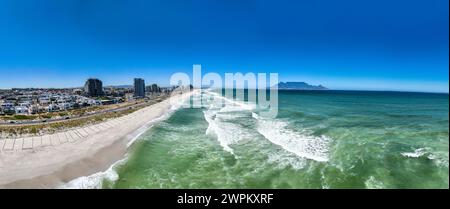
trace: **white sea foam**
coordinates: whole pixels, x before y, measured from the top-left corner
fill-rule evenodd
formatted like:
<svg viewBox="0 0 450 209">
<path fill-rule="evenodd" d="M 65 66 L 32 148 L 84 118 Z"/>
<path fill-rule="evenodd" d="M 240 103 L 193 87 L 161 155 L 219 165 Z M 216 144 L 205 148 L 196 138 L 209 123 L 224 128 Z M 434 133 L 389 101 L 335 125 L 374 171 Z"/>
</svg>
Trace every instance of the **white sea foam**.
<svg viewBox="0 0 450 209">
<path fill-rule="evenodd" d="M 248 138 L 247 134 L 237 125 L 232 123 L 222 121 L 222 117 L 217 117 L 217 110 L 209 110 L 204 112 L 204 116 L 209 125 L 206 131 L 206 135 L 215 135 L 219 143 L 223 148 L 226 151 L 234 154 L 233 149 L 229 146 L 236 143 L 243 139 Z"/>
<path fill-rule="evenodd" d="M 126 162 L 126 158 L 114 162 L 107 170 L 102 172 L 98 172 L 88 176 L 82 176 L 72 180 L 64 184 L 59 186 L 58 188 L 65 189 L 98 189 L 102 188 L 102 184 L 103 180 L 117 181 L 119 176 L 118 175 L 114 168 L 122 163 Z M 145 132 L 154 125 L 147 125 L 154 122 L 158 119 L 162 119 L 164 115 L 160 117 L 151 121 L 137 130 L 136 135 L 128 142 L 126 146 L 129 147 L 139 139 L 141 135 L 145 133 Z"/>
<path fill-rule="evenodd" d="M 117 181 L 119 176 L 118 175 L 114 168 L 119 165 L 125 162 L 126 158 L 123 159 L 118 161 L 109 167 L 106 171 L 102 172 L 98 172 L 88 176 L 84 176 L 74 179 L 69 182 L 59 186 L 59 187 L 56 188 L 63 189 L 98 189 L 102 188 L 104 179 L 105 180 L 112 181 Z"/>
<path fill-rule="evenodd" d="M 253 118 L 257 119 L 257 131 L 271 142 L 279 146 L 285 150 L 300 157 L 322 162 L 328 160 L 328 144 L 330 139 L 324 136 L 316 137 L 291 130 L 287 127 L 287 123 L 283 121 L 274 119 L 263 119 L 256 112 L 251 112 Z M 218 93 L 206 91 L 206 93 L 211 95 L 215 98 L 208 110 L 204 112 L 205 119 L 210 124 L 207 130 L 207 134 L 215 133 L 221 146 L 228 152 L 233 153 L 233 151 L 229 146 L 247 137 L 252 137 L 250 136 L 246 136 L 244 131 L 238 125 L 231 123 L 227 123 L 221 120 L 236 117 L 236 112 L 251 111 L 255 109 L 254 105 L 239 101 L 235 101 L 222 96 Z M 296 168 L 303 168 L 302 164 L 298 162 L 287 163 Z M 275 159 L 272 155 L 271 159 Z M 233 111 L 234 115 L 230 114 Z M 223 105 L 220 109 L 220 105 Z"/>
<path fill-rule="evenodd" d="M 271 142 L 282 147 L 285 150 L 295 154 L 300 157 L 310 159 L 321 162 L 328 161 L 328 147 L 330 140 L 328 137 L 324 136 L 319 137 L 307 135 L 297 131 L 292 130 L 288 128 L 288 123 L 284 121 L 277 119 L 265 119 L 261 118 L 258 114 L 252 113 L 253 118 L 257 120 L 258 124 L 257 131 L 261 134 Z"/>
<path fill-rule="evenodd" d="M 219 93 L 208 91 L 203 91 L 206 92 L 204 93 L 211 94 L 216 100 L 217 98 L 220 103 L 222 99 L 225 106 L 229 106 L 231 104 L 239 107 L 244 110 L 252 110 L 257 106 L 249 102 L 241 101 L 234 100 L 221 95 Z"/>
<path fill-rule="evenodd" d="M 272 153 L 268 153 L 268 162 L 274 164 L 275 164 L 278 169 L 283 169 L 289 166 L 294 169 L 296 170 L 300 170 L 306 167 L 306 162 L 304 158 L 300 158 L 296 157 L 297 156 L 292 153 L 288 152 L 284 153 L 276 152 L 270 152 Z"/>
<path fill-rule="evenodd" d="M 433 161 L 436 165 L 440 167 L 444 167 L 448 169 L 449 165 L 449 159 L 448 152 L 436 152 L 428 155 L 428 159 L 433 160 Z"/>
<path fill-rule="evenodd" d="M 206 135 L 215 135 L 219 143 L 223 148 L 226 151 L 234 155 L 233 149 L 229 146 L 242 140 L 250 137 L 248 135 L 239 125 L 224 121 L 238 117 L 235 115 L 230 114 L 230 112 L 236 112 L 248 110 L 252 108 L 251 106 L 243 103 L 231 100 L 220 95 L 214 92 L 204 91 L 214 97 L 210 102 L 208 110 L 204 111 L 204 116 L 209 125 L 206 131 Z"/>
<path fill-rule="evenodd" d="M 420 157 L 426 154 L 428 149 L 429 148 L 419 148 L 417 149 L 413 152 L 404 152 L 400 154 L 404 156 L 406 157 L 415 158 Z"/>
<path fill-rule="evenodd" d="M 427 147 L 422 147 L 424 148 L 419 148 L 414 150 L 414 152 L 404 152 L 400 154 L 402 155 L 409 158 L 418 158 L 423 156 L 430 160 L 432 160 L 436 165 L 440 167 L 444 167 L 449 168 L 448 153 L 442 152 L 433 151 L 431 148 Z"/>
<path fill-rule="evenodd" d="M 374 176 L 370 176 L 365 182 L 365 184 L 366 188 L 371 189 L 382 189 L 384 188 L 384 184 L 380 181 L 376 180 Z"/>
<path fill-rule="evenodd" d="M 113 181 L 117 181 L 119 177 L 118 173 L 115 170 L 116 167 L 126 162 L 127 158 L 126 157 L 112 164 L 107 170 L 102 172 L 98 172 L 88 176 L 83 176 L 79 177 L 57 187 L 63 189 L 97 189 L 102 188 L 102 184 L 104 180 Z M 154 123 L 159 122 L 168 118 L 168 117 L 182 106 L 184 102 L 188 101 L 189 96 L 188 98 L 185 98 L 178 103 L 171 106 L 168 111 L 159 117 L 149 121 L 143 126 L 141 127 L 134 133 L 135 135 L 127 144 L 126 146 L 129 147 L 139 139 L 141 135 L 145 133 L 148 129 L 152 127 Z"/>
</svg>

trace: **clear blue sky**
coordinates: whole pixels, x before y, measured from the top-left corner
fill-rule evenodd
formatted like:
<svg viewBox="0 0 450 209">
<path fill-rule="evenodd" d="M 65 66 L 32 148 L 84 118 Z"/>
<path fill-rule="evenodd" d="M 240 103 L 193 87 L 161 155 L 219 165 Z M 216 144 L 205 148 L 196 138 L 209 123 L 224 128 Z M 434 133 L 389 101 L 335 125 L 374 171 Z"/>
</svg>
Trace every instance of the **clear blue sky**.
<svg viewBox="0 0 450 209">
<path fill-rule="evenodd" d="M 134 77 L 143 77 L 147 83 L 155 82 L 167 86 L 171 74 L 178 71 L 191 72 L 193 64 L 202 64 L 203 72 L 278 72 L 281 81 L 304 81 L 337 89 L 403 90 L 448 92 L 449 19 L 448 0 L 367 0 L 317 1 L 243 0 L 196 1 L 182 0 L 127 0 L 0 0 L 0 88 L 23 87 L 66 87 L 81 86 L 87 77 L 97 77 L 104 81 L 104 85 L 131 84 Z"/>
</svg>

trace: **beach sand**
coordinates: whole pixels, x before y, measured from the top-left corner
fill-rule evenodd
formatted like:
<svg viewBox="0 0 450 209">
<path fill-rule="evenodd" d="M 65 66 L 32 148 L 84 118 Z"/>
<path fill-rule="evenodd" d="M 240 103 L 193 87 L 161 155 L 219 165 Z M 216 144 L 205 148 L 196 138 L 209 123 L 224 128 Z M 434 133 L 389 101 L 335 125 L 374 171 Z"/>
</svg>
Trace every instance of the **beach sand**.
<svg viewBox="0 0 450 209">
<path fill-rule="evenodd" d="M 2 144 L 3 148 L 0 148 L 0 188 L 53 188 L 81 176 L 85 176 L 108 169 L 110 165 L 125 157 L 128 145 L 142 133 L 160 120 L 164 120 L 173 109 L 169 98 L 163 101 L 141 109 L 122 117 L 108 120 L 99 124 L 92 125 L 50 135 L 17 139 L 3 140 Z M 181 101 L 189 97 L 192 93 L 173 95 L 172 98 Z"/>
</svg>

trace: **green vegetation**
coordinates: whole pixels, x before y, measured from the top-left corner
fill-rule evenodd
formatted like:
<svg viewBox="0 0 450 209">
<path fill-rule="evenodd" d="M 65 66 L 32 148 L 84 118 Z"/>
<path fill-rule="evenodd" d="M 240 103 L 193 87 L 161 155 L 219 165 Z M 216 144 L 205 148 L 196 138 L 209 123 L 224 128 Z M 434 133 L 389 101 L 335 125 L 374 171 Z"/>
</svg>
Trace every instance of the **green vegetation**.
<svg viewBox="0 0 450 209">
<path fill-rule="evenodd" d="M 106 113 L 101 115 L 97 115 L 92 117 L 73 120 L 63 121 L 51 123 L 38 124 L 34 125 L 18 125 L 4 126 L 0 126 L 0 133 L 3 132 L 10 135 L 23 134 L 37 134 L 41 132 L 49 133 L 53 133 L 63 129 L 77 127 L 100 122 L 108 119 L 122 116 L 133 112 L 138 109 L 130 109 L 132 110 L 127 110 L 115 113 Z"/>
<path fill-rule="evenodd" d="M 71 128 L 93 124 L 101 122 L 109 119 L 123 116 L 128 114 L 161 101 L 165 98 L 160 98 L 150 101 L 144 105 L 139 107 L 131 108 L 127 108 L 121 111 L 104 113 L 99 115 L 90 116 L 90 117 L 47 123 L 42 123 L 34 125 L 19 125 L 21 124 L 0 125 L 0 133 L 5 133 L 9 135 L 28 134 L 53 133 L 64 129 Z M 25 116 L 31 118 L 43 118 L 47 119 L 55 116 L 70 115 L 76 111 L 77 113 L 103 109 L 106 108 L 99 106 L 91 107 L 82 110 L 77 110 L 67 111 L 55 113 L 48 113 L 30 116 Z M 7 120 L 13 120 L 4 118 L 10 118 L 13 116 L 3 116 L 2 119 Z M 124 104 L 119 106 L 125 106 Z"/>
<path fill-rule="evenodd" d="M 104 100 L 109 100 L 112 98 L 105 96 L 99 96 L 101 97 L 97 97 L 97 99 Z"/>
<path fill-rule="evenodd" d="M 48 114 L 43 114 L 39 116 L 42 118 L 47 119 L 53 118 L 52 117 L 52 115 Z"/>
<path fill-rule="evenodd" d="M 10 116 L 4 116 L 0 117 L 3 120 L 32 120 L 37 118 L 37 116 L 31 115 L 14 115 Z"/>
<path fill-rule="evenodd" d="M 15 115 L 12 117 L 16 120 L 32 120 L 36 118 L 36 116 L 20 115 Z"/>
</svg>

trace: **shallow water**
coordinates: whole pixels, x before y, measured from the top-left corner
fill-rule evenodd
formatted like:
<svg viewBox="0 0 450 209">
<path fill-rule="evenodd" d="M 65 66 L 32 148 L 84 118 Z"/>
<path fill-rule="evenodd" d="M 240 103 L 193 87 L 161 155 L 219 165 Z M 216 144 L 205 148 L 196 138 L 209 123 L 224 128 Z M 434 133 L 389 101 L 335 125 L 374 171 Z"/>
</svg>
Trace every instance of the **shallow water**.
<svg viewBox="0 0 450 209">
<path fill-rule="evenodd" d="M 148 130 L 131 148 L 128 159 L 113 169 L 117 174 L 114 178 L 104 179 L 101 187 L 108 188 L 448 188 L 449 143 L 448 94 L 432 94 L 389 92 L 319 91 L 279 91 L 279 112 L 277 118 L 263 118 L 254 105 L 225 99 L 216 93 L 204 93 L 214 100 L 204 101 L 201 108 L 180 109 L 169 118 Z M 220 105 L 217 101 L 224 102 L 225 106 Z M 193 96 L 194 101 L 200 96 Z"/>
</svg>

